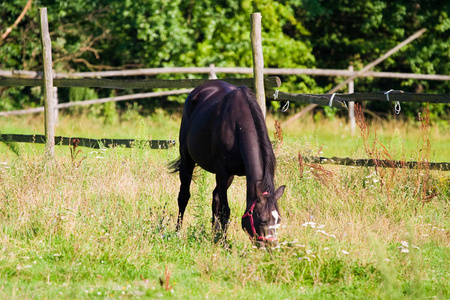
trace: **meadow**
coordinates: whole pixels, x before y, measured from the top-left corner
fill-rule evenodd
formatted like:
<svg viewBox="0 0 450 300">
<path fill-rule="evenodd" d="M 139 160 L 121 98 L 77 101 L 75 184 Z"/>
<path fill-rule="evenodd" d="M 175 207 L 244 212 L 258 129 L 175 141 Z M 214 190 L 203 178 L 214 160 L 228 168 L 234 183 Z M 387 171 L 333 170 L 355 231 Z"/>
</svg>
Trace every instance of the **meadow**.
<svg viewBox="0 0 450 300">
<path fill-rule="evenodd" d="M 245 178 L 236 178 L 229 191 L 231 214 L 228 237 L 229 249 L 214 243 L 211 228 L 211 198 L 215 180 L 213 175 L 197 168 L 183 227 L 179 235 L 175 231 L 177 210 L 178 176 L 167 171 L 167 164 L 178 156 L 178 149 L 150 150 L 141 142 L 130 149 L 109 147 L 94 149 L 57 146 L 53 163 L 44 158 L 42 145 L 0 143 L 0 299 L 102 299 L 106 298 L 129 299 L 139 298 L 196 299 L 321 299 L 325 298 L 350 299 L 374 298 L 379 299 L 450 299 L 450 180 L 449 173 L 429 170 L 425 163 L 418 169 L 396 169 L 305 164 L 297 157 L 312 155 L 369 158 L 369 152 L 398 159 L 425 161 L 450 161 L 450 132 L 448 126 L 424 124 L 417 120 L 403 121 L 394 119 L 367 124 L 367 131 L 359 130 L 352 136 L 345 119 L 323 119 L 319 122 L 308 116 L 276 131 L 274 123 L 279 116 L 270 115 L 267 122 L 277 158 L 276 185 L 286 184 L 287 188 L 279 203 L 283 225 L 279 233 L 281 247 L 272 251 L 255 249 L 241 228 L 241 218 L 245 208 Z M 113 123 L 84 114 L 61 114 L 56 134 L 92 138 L 177 139 L 180 116 L 159 110 L 145 118 L 138 114 L 117 116 Z M 42 115 L 0 118 L 0 133 L 40 134 L 44 132 Z"/>
</svg>

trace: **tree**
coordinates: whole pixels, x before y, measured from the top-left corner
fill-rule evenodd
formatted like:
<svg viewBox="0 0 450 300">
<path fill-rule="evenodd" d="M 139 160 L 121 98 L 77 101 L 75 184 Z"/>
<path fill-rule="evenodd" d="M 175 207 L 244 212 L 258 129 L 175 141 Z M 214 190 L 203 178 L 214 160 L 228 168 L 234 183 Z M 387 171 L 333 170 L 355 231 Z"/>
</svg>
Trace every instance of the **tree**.
<svg viewBox="0 0 450 300">
<path fill-rule="evenodd" d="M 54 69 L 59 72 L 83 71 L 143 67 L 188 66 L 207 66 L 212 63 L 218 66 L 252 66 L 250 35 L 250 14 L 256 10 L 262 13 L 262 32 L 265 67 L 296 68 L 307 67 L 330 68 L 347 68 L 349 64 L 354 64 L 356 69 L 374 60 L 420 28 L 427 28 L 426 34 L 378 66 L 377 70 L 385 71 L 445 74 L 449 74 L 449 3 L 432 0 L 425 1 L 413 0 L 388 1 L 384 0 L 338 0 L 334 1 L 316 0 L 238 0 L 130 0 L 118 1 L 96 0 L 50 1 L 44 0 L 38 5 L 47 7 L 52 41 Z M 36 2 L 18 25 L 0 45 L 0 69 L 42 70 L 41 52 Z M 443 93 L 449 90 L 449 83 L 411 80 L 375 79 L 357 79 L 356 86 L 357 91 L 367 91 L 395 89 Z M 282 90 L 293 92 L 325 92 L 341 79 L 303 76 L 283 76 Z M 3 89 L 0 110 L 39 105 L 39 90 L 22 87 Z M 11 0 L 0 3 L 0 28 L 7 28 L 13 24 L 26 4 L 26 0 Z M 166 75 L 159 78 L 182 78 L 190 75 Z M 107 97 L 111 91 L 97 90 L 100 97 Z M 70 94 L 63 91 L 62 100 L 67 100 Z"/>
<path fill-rule="evenodd" d="M 304 21 L 304 25 L 311 33 L 310 39 L 317 62 L 317 66 L 323 68 L 347 68 L 349 64 L 354 64 L 357 69 L 371 62 L 421 28 L 426 28 L 428 32 L 375 68 L 379 71 L 420 73 L 427 74 L 449 74 L 450 35 L 448 33 L 450 26 L 449 14 L 450 10 L 450 3 L 431 0 L 427 1 L 413 0 L 388 1 L 374 0 L 339 0 L 335 1 L 313 0 L 303 0 L 302 5 L 297 8 L 297 14 Z M 410 92 L 445 93 L 449 91 L 450 83 L 439 81 L 376 79 L 357 79 L 355 89 L 359 91 L 371 91 L 395 89 L 400 89 Z M 404 104 L 408 111 L 415 113 L 422 104 Z M 335 83 L 336 78 L 322 78 L 319 82 L 320 86 L 331 82 Z M 372 103 L 368 106 L 374 109 L 383 109 L 379 103 Z M 441 109 L 445 105 L 435 105 Z"/>
</svg>

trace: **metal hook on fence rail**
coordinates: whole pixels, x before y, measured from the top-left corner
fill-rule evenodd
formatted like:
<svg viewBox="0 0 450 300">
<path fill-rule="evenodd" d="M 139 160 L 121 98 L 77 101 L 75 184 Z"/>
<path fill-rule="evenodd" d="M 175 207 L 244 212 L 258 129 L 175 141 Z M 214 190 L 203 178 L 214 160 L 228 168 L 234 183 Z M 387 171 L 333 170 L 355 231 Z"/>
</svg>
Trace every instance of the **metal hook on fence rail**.
<svg viewBox="0 0 450 300">
<path fill-rule="evenodd" d="M 395 103 L 394 110 L 397 115 L 399 115 L 399 114 L 401 110 L 401 106 L 399 101 L 396 101 Z M 394 90 L 392 89 L 384 93 L 386 95 L 387 99 L 387 101 L 390 101 L 389 97 L 389 93 L 393 92 Z"/>
<path fill-rule="evenodd" d="M 274 101 L 278 100 L 278 92 L 280 91 L 276 90 L 275 91 L 273 97 L 274 97 Z"/>
<path fill-rule="evenodd" d="M 390 90 L 384 93 L 386 95 L 387 101 L 390 101 L 389 97 L 389 93 L 393 92 L 395 90 L 391 89 Z"/>
<path fill-rule="evenodd" d="M 333 100 L 336 94 L 337 93 L 333 93 L 331 97 L 330 98 L 329 105 L 327 106 L 332 107 Z"/>
<path fill-rule="evenodd" d="M 288 100 L 281 110 L 282 112 L 286 112 L 288 109 L 290 104 L 290 100 L 289 102 Z"/>
<path fill-rule="evenodd" d="M 286 112 L 288 110 L 290 103 L 290 101 L 287 101 L 285 105 L 283 106 L 281 110 L 282 112 Z M 278 95 L 279 91 L 277 90 L 275 90 L 273 97 L 274 97 L 274 101 L 277 101 L 278 99 Z"/>
<path fill-rule="evenodd" d="M 401 110 L 400 102 L 398 100 L 397 102 L 396 100 L 394 109 L 396 114 L 399 115 L 399 114 Z"/>
</svg>

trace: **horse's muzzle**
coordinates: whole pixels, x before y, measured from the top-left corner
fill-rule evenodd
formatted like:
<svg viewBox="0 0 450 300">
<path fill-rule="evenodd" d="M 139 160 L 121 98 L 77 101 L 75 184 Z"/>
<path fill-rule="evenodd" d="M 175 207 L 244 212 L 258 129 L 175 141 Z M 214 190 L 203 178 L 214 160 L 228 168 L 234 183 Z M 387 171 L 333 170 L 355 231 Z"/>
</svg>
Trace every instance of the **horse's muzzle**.
<svg viewBox="0 0 450 300">
<path fill-rule="evenodd" d="M 256 242 L 258 247 L 261 248 L 278 248 L 279 246 L 276 230 L 272 229 L 265 228 L 261 228 L 262 235 L 257 236 L 257 238 Z"/>
</svg>

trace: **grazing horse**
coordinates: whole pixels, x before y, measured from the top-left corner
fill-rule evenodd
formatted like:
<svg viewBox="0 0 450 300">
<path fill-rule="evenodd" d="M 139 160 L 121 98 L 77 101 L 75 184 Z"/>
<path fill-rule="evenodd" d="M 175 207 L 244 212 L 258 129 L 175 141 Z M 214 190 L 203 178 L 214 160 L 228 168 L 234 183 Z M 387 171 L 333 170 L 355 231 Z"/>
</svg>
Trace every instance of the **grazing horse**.
<svg viewBox="0 0 450 300">
<path fill-rule="evenodd" d="M 216 174 L 216 186 L 213 192 L 212 209 L 212 223 L 217 235 L 225 240 L 230 211 L 227 198 L 227 190 L 231 184 L 235 175 L 240 176 L 246 176 L 247 185 L 246 210 L 242 218 L 242 227 L 249 235 L 251 240 L 260 247 L 264 248 L 266 244 L 272 247 L 278 247 L 277 230 L 281 221 L 277 200 L 282 196 L 285 186 L 274 189 L 275 157 L 263 115 L 254 95 L 246 86 L 237 87 L 228 83 L 216 80 L 207 82 L 195 88 L 188 96 L 185 102 L 181 124 L 179 140 L 180 144 L 180 158 L 172 163 L 171 167 L 174 172 L 179 171 L 181 184 L 178 197 L 179 215 L 177 226 L 177 231 L 181 228 L 183 217 L 190 195 L 190 185 L 194 168 L 196 164 L 207 171 Z"/>
</svg>

